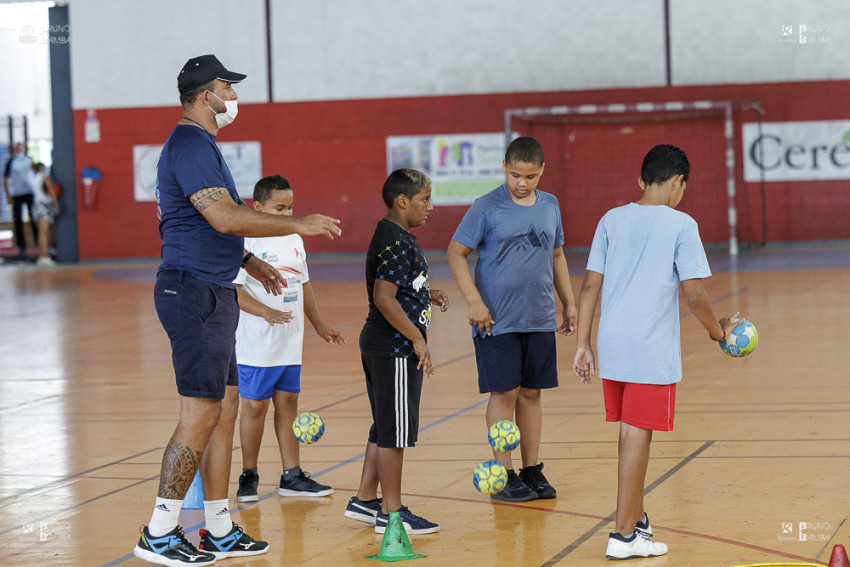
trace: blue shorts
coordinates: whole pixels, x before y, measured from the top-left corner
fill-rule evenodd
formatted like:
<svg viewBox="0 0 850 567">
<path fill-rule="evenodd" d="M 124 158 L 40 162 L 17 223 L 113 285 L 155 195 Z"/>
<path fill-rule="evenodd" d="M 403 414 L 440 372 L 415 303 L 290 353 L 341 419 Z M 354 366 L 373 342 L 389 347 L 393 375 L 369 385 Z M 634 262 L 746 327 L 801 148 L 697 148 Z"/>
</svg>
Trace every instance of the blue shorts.
<svg viewBox="0 0 850 567">
<path fill-rule="evenodd" d="M 510 391 L 520 386 L 532 389 L 542 389 L 558 387 L 555 332 L 534 332 L 532 333 L 508 333 L 483 337 L 479 335 L 473 336 L 479 376 L 479 393 Z"/>
<path fill-rule="evenodd" d="M 260 367 L 238 364 L 239 376 L 239 393 L 242 398 L 257 400 L 271 399 L 275 390 L 296 393 L 300 393 L 300 383 L 301 365 L 266 367 Z"/>
<path fill-rule="evenodd" d="M 239 317 L 239 309 L 235 290 L 201 281 L 187 272 L 179 270 L 164 270 L 158 273 L 154 293 L 155 307 L 159 318 L 171 342 L 173 365 L 179 394 L 186 397 L 224 399 L 226 386 L 239 384 L 235 352 L 235 333 Z"/>
</svg>

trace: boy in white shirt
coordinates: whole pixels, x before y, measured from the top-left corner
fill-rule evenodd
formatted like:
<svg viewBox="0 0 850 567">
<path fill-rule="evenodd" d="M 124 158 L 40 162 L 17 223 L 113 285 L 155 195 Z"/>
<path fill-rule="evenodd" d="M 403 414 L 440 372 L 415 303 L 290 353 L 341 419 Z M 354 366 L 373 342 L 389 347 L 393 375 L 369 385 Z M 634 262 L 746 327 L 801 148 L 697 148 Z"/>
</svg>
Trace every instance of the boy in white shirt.
<svg viewBox="0 0 850 567">
<path fill-rule="evenodd" d="M 333 494 L 333 489 L 312 479 L 300 467 L 299 443 L 292 432 L 292 423 L 297 415 L 305 315 L 317 333 L 325 341 L 343 345 L 346 341 L 341 333 L 325 324 L 320 314 L 310 282 L 302 237 L 295 234 L 286 236 L 245 239 L 246 258 L 254 255 L 278 269 L 287 281 L 281 295 L 268 294 L 262 284 L 241 269 L 235 280 L 241 314 L 236 334 L 236 349 L 239 373 L 239 392 L 242 402 L 240 429 L 243 463 L 237 494 L 237 502 L 258 501 L 258 482 L 257 461 L 263 434 L 265 418 L 270 402 L 274 404 L 274 423 L 283 466 L 278 492 L 282 496 L 298 496 L 319 497 Z M 289 181 L 278 175 L 263 177 L 254 187 L 253 208 L 270 214 L 293 215 L 294 196 Z"/>
</svg>

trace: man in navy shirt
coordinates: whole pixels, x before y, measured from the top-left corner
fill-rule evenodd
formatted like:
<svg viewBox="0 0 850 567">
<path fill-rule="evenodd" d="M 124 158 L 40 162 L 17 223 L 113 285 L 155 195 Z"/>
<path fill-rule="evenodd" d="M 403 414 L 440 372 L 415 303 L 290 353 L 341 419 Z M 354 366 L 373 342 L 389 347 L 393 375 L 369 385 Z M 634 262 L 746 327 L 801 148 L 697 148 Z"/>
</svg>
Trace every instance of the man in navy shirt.
<svg viewBox="0 0 850 567">
<path fill-rule="evenodd" d="M 177 77 L 183 115 L 165 143 L 158 166 L 157 203 L 162 249 L 154 296 L 158 316 L 171 341 L 172 357 L 181 407 L 178 424 L 164 451 L 158 494 L 150 524 L 144 528 L 134 555 L 158 564 L 204 566 L 220 558 L 253 555 L 268 552 L 268 543 L 253 539 L 229 518 L 228 493 L 234 426 L 238 408 L 238 377 L 234 350 L 239 311 L 233 281 L 241 265 L 273 294 L 280 292 L 282 278 L 275 268 L 244 252 L 243 237 L 263 237 L 289 234 L 339 236 L 338 220 L 320 214 L 298 217 L 265 214 L 244 206 L 237 194 L 233 178 L 214 140 L 217 132 L 236 118 L 238 97 L 232 86 L 247 76 L 227 70 L 213 54 L 190 58 Z M 206 525 L 197 549 L 187 541 L 177 521 L 182 501 L 198 469 L 203 482 Z"/>
</svg>

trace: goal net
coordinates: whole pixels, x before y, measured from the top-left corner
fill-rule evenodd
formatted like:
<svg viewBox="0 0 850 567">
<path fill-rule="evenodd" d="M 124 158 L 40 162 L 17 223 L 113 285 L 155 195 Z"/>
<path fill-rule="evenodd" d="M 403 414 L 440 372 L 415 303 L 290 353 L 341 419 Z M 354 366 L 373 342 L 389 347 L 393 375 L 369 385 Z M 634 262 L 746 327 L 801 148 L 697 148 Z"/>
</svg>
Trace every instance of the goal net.
<svg viewBox="0 0 850 567">
<path fill-rule="evenodd" d="M 685 197 L 677 208 L 689 214 L 698 222 L 704 244 L 728 244 L 730 254 L 737 254 L 740 234 L 755 242 L 756 225 L 760 223 L 758 201 L 751 203 L 749 194 L 738 196 L 736 181 L 742 179 L 735 157 L 736 140 L 740 148 L 740 127 L 737 123 L 743 110 L 760 108 L 755 101 L 697 101 L 652 103 L 567 106 L 509 109 L 505 111 L 505 136 L 509 140 L 518 133 L 538 139 L 544 147 L 546 166 L 540 188 L 556 195 L 561 204 L 566 247 L 589 247 L 598 221 L 609 209 L 638 200 L 641 194 L 638 179 L 643 158 L 649 149 L 658 144 L 672 144 L 682 148 L 688 155 L 691 171 Z"/>
</svg>

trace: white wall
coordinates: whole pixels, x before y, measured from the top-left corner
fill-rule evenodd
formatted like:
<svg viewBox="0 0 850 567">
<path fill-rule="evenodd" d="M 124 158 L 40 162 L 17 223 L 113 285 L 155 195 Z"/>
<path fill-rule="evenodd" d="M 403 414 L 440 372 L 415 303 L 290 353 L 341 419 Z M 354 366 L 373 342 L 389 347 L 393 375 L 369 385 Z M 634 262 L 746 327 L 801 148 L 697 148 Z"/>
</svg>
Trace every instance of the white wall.
<svg viewBox="0 0 850 567">
<path fill-rule="evenodd" d="M 850 0 L 671 0 L 671 42 L 674 85 L 685 85 L 850 79 Z M 800 25 L 808 27 L 802 34 L 807 43 L 800 43 Z M 783 35 L 783 26 L 791 26 L 790 35 Z"/>
<path fill-rule="evenodd" d="M 189 58 L 209 53 L 215 53 L 225 66 L 234 71 L 247 74 L 249 78 L 237 90 L 242 103 L 268 102 L 264 0 L 242 0 L 226 2 L 205 0 L 73 0 L 69 9 L 72 40 L 71 59 L 74 109 L 173 106 L 178 105 L 177 74 Z"/>
<path fill-rule="evenodd" d="M 665 85 L 662 0 L 528 0 L 520 3 L 501 0 L 272 0 L 273 100 L 292 101 L 586 89 Z M 78 109 L 128 107 L 173 106 L 177 104 L 176 75 L 188 57 L 213 52 L 226 66 L 249 76 L 238 89 L 241 103 L 268 101 L 265 0 L 218 1 L 214 0 L 72 0 L 70 6 L 74 108 Z M 850 0 L 670 0 L 673 85 L 768 82 L 850 78 Z M 796 39 L 800 25 L 830 25 L 827 44 L 809 45 L 782 41 L 781 25 L 793 25 Z"/>
<path fill-rule="evenodd" d="M 429 0 L 425 2 L 400 2 L 396 0 L 309 0 L 275 1 L 272 14 L 273 33 L 274 100 L 285 101 L 560 90 L 657 85 L 664 82 L 662 1 L 656 0 L 597 0 L 590 2 L 555 0 L 529 0 L 509 3 L 502 0 Z"/>
</svg>

